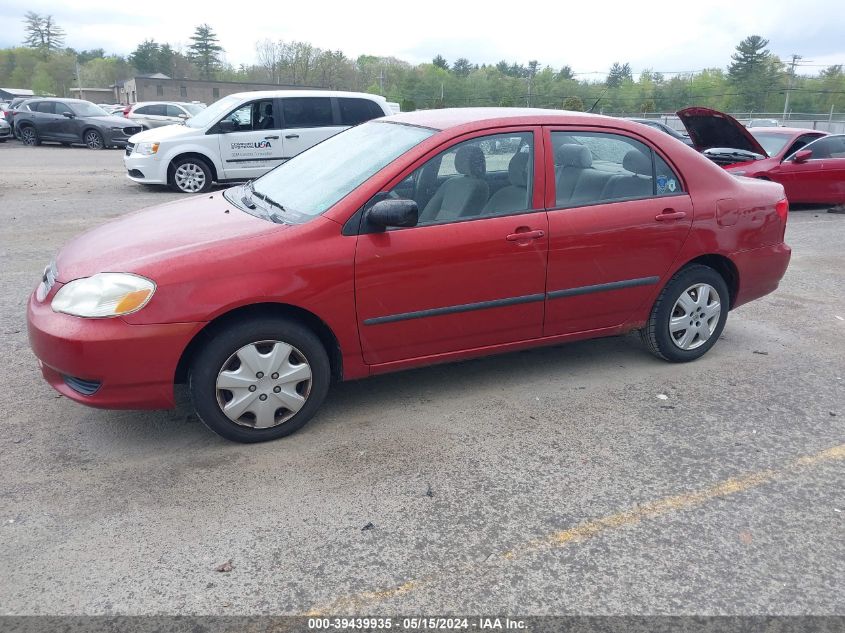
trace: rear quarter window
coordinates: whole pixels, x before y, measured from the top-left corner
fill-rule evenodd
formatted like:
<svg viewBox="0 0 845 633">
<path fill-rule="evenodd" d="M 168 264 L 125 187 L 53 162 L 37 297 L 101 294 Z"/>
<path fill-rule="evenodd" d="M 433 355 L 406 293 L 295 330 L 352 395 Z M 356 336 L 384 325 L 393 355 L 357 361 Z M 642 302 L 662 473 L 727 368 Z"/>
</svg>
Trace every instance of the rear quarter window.
<svg viewBox="0 0 845 633">
<path fill-rule="evenodd" d="M 342 125 L 356 125 L 369 120 L 383 116 L 385 114 L 376 103 L 368 99 L 358 98 L 350 98 L 340 97 L 338 100 Z"/>
</svg>

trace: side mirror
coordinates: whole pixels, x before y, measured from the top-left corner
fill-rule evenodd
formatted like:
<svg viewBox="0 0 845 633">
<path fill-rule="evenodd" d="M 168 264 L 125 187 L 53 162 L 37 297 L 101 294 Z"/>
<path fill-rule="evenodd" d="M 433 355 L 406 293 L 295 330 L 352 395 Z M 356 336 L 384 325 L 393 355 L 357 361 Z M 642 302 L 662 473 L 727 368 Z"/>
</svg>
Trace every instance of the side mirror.
<svg viewBox="0 0 845 633">
<path fill-rule="evenodd" d="M 75 115 L 73 113 L 66 111 L 62 112 L 63 116 L 69 119 L 71 119 L 75 118 Z"/>
<path fill-rule="evenodd" d="M 372 225 L 383 229 L 387 227 L 411 227 L 417 224 L 419 217 L 419 212 L 417 203 L 413 200 L 397 199 L 389 199 L 378 202 L 365 212 L 365 220 Z"/>
<path fill-rule="evenodd" d="M 219 132 L 223 134 L 230 133 L 235 131 L 235 124 L 233 121 L 226 119 L 228 120 L 221 120 L 217 125 Z"/>
<path fill-rule="evenodd" d="M 185 120 L 188 118 L 188 115 L 184 113 L 182 113 L 177 115 L 178 118 Z"/>
<path fill-rule="evenodd" d="M 792 158 L 793 162 L 798 164 L 803 163 L 810 159 L 813 154 L 812 150 L 808 149 L 802 149 L 795 153 Z"/>
</svg>

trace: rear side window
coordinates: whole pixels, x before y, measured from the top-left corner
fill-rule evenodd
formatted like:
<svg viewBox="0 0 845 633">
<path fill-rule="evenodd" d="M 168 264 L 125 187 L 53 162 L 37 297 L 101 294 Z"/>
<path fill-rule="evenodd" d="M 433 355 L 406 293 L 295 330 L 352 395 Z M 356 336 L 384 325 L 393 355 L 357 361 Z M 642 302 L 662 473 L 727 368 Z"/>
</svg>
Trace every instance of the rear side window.
<svg viewBox="0 0 845 633">
<path fill-rule="evenodd" d="M 291 97 L 282 100 L 283 115 L 285 124 L 287 128 L 333 126 L 334 124 L 330 97 Z"/>
<path fill-rule="evenodd" d="M 39 102 L 36 104 L 30 104 L 30 109 L 42 113 L 54 113 L 54 102 L 49 102 L 45 101 L 43 102 Z"/>
<path fill-rule="evenodd" d="M 608 202 L 677 194 L 683 191 L 680 179 L 670 166 L 643 143 L 627 136 L 616 134 L 585 132 L 551 132 L 555 166 L 556 205 L 560 207 L 573 207 L 600 204 Z"/>
<path fill-rule="evenodd" d="M 376 103 L 368 99 L 356 98 L 343 98 L 338 98 L 341 120 L 341 125 L 355 125 L 376 118 L 384 116 L 384 113 Z"/>
</svg>

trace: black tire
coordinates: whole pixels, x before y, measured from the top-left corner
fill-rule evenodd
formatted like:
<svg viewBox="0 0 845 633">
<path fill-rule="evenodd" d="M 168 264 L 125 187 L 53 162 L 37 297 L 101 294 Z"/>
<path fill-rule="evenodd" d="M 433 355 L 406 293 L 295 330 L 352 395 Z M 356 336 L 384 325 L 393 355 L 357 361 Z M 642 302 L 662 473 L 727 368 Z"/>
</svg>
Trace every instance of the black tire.
<svg viewBox="0 0 845 633">
<path fill-rule="evenodd" d="M 168 179 L 171 189 L 180 193 L 185 193 L 194 194 L 207 192 L 211 189 L 213 182 L 213 177 L 211 169 L 206 161 L 198 157 L 188 156 L 177 160 L 173 162 L 168 174 Z M 180 170 L 184 169 L 192 173 L 194 180 L 183 180 L 180 175 Z"/>
<path fill-rule="evenodd" d="M 285 319 L 261 318 L 238 323 L 214 334 L 195 356 L 190 367 L 188 379 L 189 389 L 193 405 L 199 417 L 212 431 L 229 440 L 244 443 L 254 443 L 277 439 L 288 435 L 300 429 L 311 419 L 326 397 L 331 377 L 330 365 L 327 353 L 320 340 L 311 330 L 297 322 Z M 224 414 L 218 399 L 217 381 L 219 373 L 228 366 L 235 353 L 245 347 L 263 341 L 280 341 L 291 345 L 311 369 L 310 388 L 307 393 L 304 405 L 291 417 L 274 426 L 259 429 L 239 424 Z M 221 391 L 219 397 L 232 396 L 232 392 Z M 271 380 L 262 388 L 272 389 Z M 307 386 L 302 382 L 297 388 Z"/>
<path fill-rule="evenodd" d="M 100 150 L 105 149 L 106 145 L 103 136 L 99 131 L 93 129 L 89 129 L 84 132 L 82 141 L 88 149 L 95 150 Z"/>
<path fill-rule="evenodd" d="M 31 146 L 36 146 L 41 145 L 41 140 L 35 127 L 27 124 L 20 129 L 20 139 L 23 144 Z"/>
<path fill-rule="evenodd" d="M 656 300 L 645 328 L 640 331 L 642 341 L 653 355 L 670 362 L 688 362 L 698 359 L 708 351 L 716 342 L 724 329 L 730 304 L 729 292 L 726 282 L 718 272 L 707 266 L 694 264 L 683 268 L 674 275 L 665 286 Z M 683 349 L 674 339 L 669 327 L 676 305 L 683 294 L 697 284 L 708 284 L 717 293 L 721 310 L 713 330 L 708 339 L 693 349 Z M 705 320 L 699 317 L 698 323 Z"/>
</svg>

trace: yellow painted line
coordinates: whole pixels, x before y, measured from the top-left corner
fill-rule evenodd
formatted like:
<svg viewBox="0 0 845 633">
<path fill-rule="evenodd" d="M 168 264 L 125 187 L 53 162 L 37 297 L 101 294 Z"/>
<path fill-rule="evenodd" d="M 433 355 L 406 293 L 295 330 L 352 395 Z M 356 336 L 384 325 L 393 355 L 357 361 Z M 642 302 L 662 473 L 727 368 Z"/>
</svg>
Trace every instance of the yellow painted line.
<svg viewBox="0 0 845 633">
<path fill-rule="evenodd" d="M 541 539 L 528 542 L 501 555 L 504 559 L 511 560 L 539 549 L 562 547 L 574 542 L 581 542 L 611 530 L 633 526 L 645 519 L 651 519 L 673 512 L 687 510 L 713 500 L 744 492 L 780 478 L 789 473 L 828 462 L 845 459 L 845 443 L 811 455 L 797 458 L 778 470 L 770 469 L 728 479 L 702 490 L 667 497 L 621 512 L 587 522 L 565 530 L 553 533 Z M 406 582 L 396 587 L 356 594 L 336 600 L 327 606 L 310 610 L 306 615 L 313 616 L 336 613 L 354 609 L 406 594 L 435 581 L 436 575 L 425 578 Z M 478 565 L 473 563 L 465 567 L 470 568 Z"/>
</svg>

